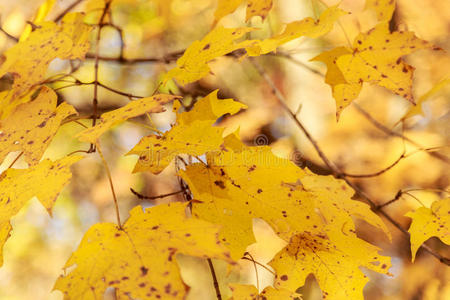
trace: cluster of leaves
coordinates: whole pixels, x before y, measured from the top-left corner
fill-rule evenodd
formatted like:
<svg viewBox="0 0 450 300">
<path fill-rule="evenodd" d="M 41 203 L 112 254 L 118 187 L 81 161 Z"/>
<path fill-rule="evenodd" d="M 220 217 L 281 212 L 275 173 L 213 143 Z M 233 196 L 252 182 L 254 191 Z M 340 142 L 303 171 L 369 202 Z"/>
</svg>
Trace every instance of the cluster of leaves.
<svg viewBox="0 0 450 300">
<path fill-rule="evenodd" d="M 363 288 L 369 280 L 360 267 L 389 275 L 390 258 L 379 254 L 380 249 L 357 236 L 354 219 L 361 219 L 381 230 L 390 238 L 391 234 L 381 219 L 368 205 L 353 199 L 354 191 L 343 179 L 318 175 L 274 154 L 269 146 L 247 146 L 240 140 L 238 132 L 229 133 L 226 128 L 215 125 L 220 117 L 246 109 L 246 105 L 231 99 L 219 99 L 217 90 L 197 101 L 191 111 L 184 111 L 180 96 L 160 94 L 133 101 L 118 109 L 102 114 L 96 123 L 76 136 L 80 141 L 95 145 L 100 152 L 99 138 L 107 131 L 126 120 L 143 114 L 164 112 L 167 104 L 172 102 L 177 121 L 168 131 L 143 137 L 127 154 L 139 156 L 134 172 L 160 173 L 175 159 L 185 155 L 198 159 L 193 164 L 190 159 L 178 173 L 189 189 L 192 201 L 155 206 L 144 210 L 139 206 L 132 209 L 128 220 L 123 224 L 101 223 L 91 227 L 65 266 L 69 271 L 55 282 L 55 289 L 62 291 L 67 299 L 101 299 L 107 287 L 114 287 L 119 299 L 183 299 L 188 289 L 182 281 L 176 260 L 178 253 L 204 258 L 220 259 L 232 265 L 243 256 L 248 246 L 255 242 L 251 222 L 256 217 L 268 223 L 279 237 L 288 244 L 268 263 L 276 272 L 274 284 L 259 293 L 255 286 L 232 284 L 233 299 L 286 299 L 299 297 L 295 290 L 304 285 L 308 275 L 313 274 L 322 290 L 323 298 L 338 299 L 363 299 Z M 50 213 L 59 192 L 71 179 L 70 167 L 84 157 L 72 155 L 55 160 L 41 160 L 44 152 L 64 120 L 77 113 L 74 107 L 64 102 L 58 105 L 56 92 L 45 85 L 45 75 L 50 62 L 55 59 L 83 59 L 90 48 L 89 37 L 93 27 L 83 22 L 84 16 L 80 13 L 67 13 L 59 24 L 35 18 L 34 30 L 23 35 L 18 43 L 3 54 L 0 75 L 11 74 L 15 80 L 12 87 L 0 94 L 0 162 L 11 152 L 19 151 L 29 165 L 27 169 L 8 168 L 0 177 L 0 243 L 4 244 L 11 232 L 10 219 L 35 195 Z M 356 38 L 352 47 L 340 47 L 324 52 L 313 59 L 324 62 L 328 66 L 325 82 L 330 85 L 337 105 L 337 116 L 358 96 L 364 81 L 386 88 L 414 103 L 411 88 L 414 68 L 403 61 L 402 57 L 418 49 L 438 49 L 410 32 L 390 32 L 388 24 L 396 5 L 394 0 L 367 0 L 367 9 L 376 10 L 379 22 L 374 28 Z M 279 46 L 303 36 L 317 38 L 329 32 L 340 17 L 348 14 L 336 5 L 326 9 L 317 20 L 310 17 L 287 24 L 284 31 L 264 40 L 245 38 L 254 28 L 225 28 L 217 24 L 222 17 L 233 12 L 243 2 L 247 3 L 247 21 L 255 16 L 266 17 L 273 5 L 272 1 L 250 0 L 246 1 L 218 1 L 213 29 L 202 39 L 191 44 L 162 81 L 176 80 L 181 85 L 197 81 L 211 72 L 208 62 L 225 55 L 259 56 L 276 51 Z M 450 244 L 450 198 L 433 203 L 431 209 L 423 207 L 407 215 L 413 219 L 410 229 L 413 260 L 420 245 L 430 237 L 437 236 L 445 243 Z M 54 1 L 47 1 L 39 12 L 44 15 Z M 106 1 L 103 6 L 104 16 L 111 1 Z M 413 115 L 416 111 L 410 111 L 405 117 Z"/>
</svg>

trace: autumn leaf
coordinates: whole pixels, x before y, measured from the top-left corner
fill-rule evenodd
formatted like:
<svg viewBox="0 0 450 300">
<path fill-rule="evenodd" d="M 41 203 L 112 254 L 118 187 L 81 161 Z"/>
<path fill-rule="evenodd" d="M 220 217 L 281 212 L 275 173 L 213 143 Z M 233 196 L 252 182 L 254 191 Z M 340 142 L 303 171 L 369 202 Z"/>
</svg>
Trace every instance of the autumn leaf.
<svg viewBox="0 0 450 300">
<path fill-rule="evenodd" d="M 55 58 L 66 59 L 83 59 L 86 53 L 89 49 L 89 35 L 91 28 L 83 23 L 83 15 L 79 13 L 72 13 L 64 16 L 60 25 L 48 21 L 35 24 L 39 27 L 29 35 L 27 39 L 18 43 L 3 53 L 2 63 L 0 66 L 0 77 L 7 73 L 11 73 L 14 77 L 14 81 L 12 93 L 16 97 L 28 90 L 32 86 L 40 82 L 44 79 L 48 66 Z"/>
<path fill-rule="evenodd" d="M 57 106 L 57 97 L 55 92 L 51 89 L 44 86 L 35 88 L 25 99 L 30 101 L 18 105 L 12 104 L 14 107 L 5 119 L 0 119 L 0 163 L 10 152 L 17 151 L 23 151 L 26 162 L 30 165 L 37 165 L 39 161 L 59 128 L 62 120 L 67 117 L 76 113 L 75 109 L 70 105 L 64 102 Z"/>
<path fill-rule="evenodd" d="M 450 198 L 432 202 L 431 208 L 421 207 L 414 211 L 409 212 L 405 215 L 413 219 L 409 229 L 411 244 L 412 261 L 414 262 L 418 248 L 431 237 L 437 237 L 446 244 L 450 245 Z"/>
<path fill-rule="evenodd" d="M 340 48 L 325 52 L 313 59 L 326 62 L 331 73 L 327 76 L 332 83 L 333 91 L 337 104 L 337 115 L 355 98 L 358 90 L 358 85 L 367 82 L 384 87 L 401 96 L 413 103 L 414 101 L 411 89 L 413 72 L 414 68 L 403 61 L 402 57 L 415 51 L 421 49 L 431 48 L 436 49 L 432 44 L 418 38 L 411 32 L 396 32 L 390 33 L 389 28 L 387 23 L 380 23 L 373 29 L 356 37 L 352 49 L 346 48 Z M 344 87 L 344 92 L 338 92 L 334 90 L 342 84 L 342 78 L 335 81 L 329 78 L 338 73 L 337 68 L 345 80 Z"/>
<path fill-rule="evenodd" d="M 257 289 L 254 285 L 230 284 L 230 288 L 234 294 L 230 300 L 276 300 L 301 299 L 301 295 L 297 293 L 286 290 L 278 290 L 270 286 L 266 287 L 260 294 Z"/>
<path fill-rule="evenodd" d="M 250 56 L 257 56 L 274 51 L 281 45 L 298 38 L 302 36 L 306 36 L 312 38 L 317 38 L 331 31 L 335 22 L 342 16 L 348 13 L 338 8 L 338 4 L 328 8 L 322 13 L 318 20 L 314 20 L 313 18 L 309 17 L 299 21 L 295 21 L 288 24 L 283 32 L 268 39 L 257 41 L 246 49 Z"/>
<path fill-rule="evenodd" d="M 193 215 L 206 220 L 223 225 L 221 232 L 221 239 L 230 250 L 233 258 L 240 258 L 248 245 L 254 242 L 254 237 L 252 231 L 252 218 L 261 218 L 274 228 L 275 232 L 282 238 L 287 241 L 295 234 L 307 231 L 313 233 L 319 234 L 323 225 L 323 219 L 339 228 L 345 224 L 353 224 L 352 216 L 364 219 L 371 224 L 387 232 L 385 225 L 376 215 L 372 213 L 367 205 L 350 199 L 352 192 L 346 184 L 331 177 L 322 177 L 312 174 L 299 168 L 289 160 L 278 157 L 273 154 L 269 146 L 249 147 L 242 145 L 240 151 L 227 147 L 232 136 L 226 138 L 222 152 L 207 153 L 208 166 L 201 164 L 194 164 L 187 166 L 185 171 L 181 171 L 180 175 L 188 184 L 196 200 L 200 201 L 192 204 Z"/>
<path fill-rule="evenodd" d="M 165 111 L 163 105 L 181 97 L 177 96 L 160 94 L 150 97 L 132 101 L 120 108 L 103 114 L 101 116 L 98 124 L 81 132 L 77 136 L 80 141 L 95 143 L 100 136 L 112 127 L 121 123 L 122 122 L 145 113 L 157 113 Z"/>
<path fill-rule="evenodd" d="M 92 226 L 85 235 L 78 248 L 67 262 L 65 268 L 75 266 L 73 270 L 58 279 L 54 289 L 64 292 L 64 299 L 101 299 L 107 287 L 115 287 L 120 299 L 132 298 L 137 299 L 184 299 L 187 289 L 181 278 L 176 260 L 176 254 L 181 253 L 188 255 L 205 258 L 210 257 L 224 260 L 233 263 L 226 248 L 219 242 L 218 237 L 219 226 L 186 216 L 186 203 L 172 203 L 149 208 L 144 212 L 139 205 L 131 210 L 129 218 L 122 228 L 110 223 L 102 223 Z"/>
<path fill-rule="evenodd" d="M 214 23 L 215 24 L 221 19 L 225 16 L 234 12 L 243 2 L 247 2 L 246 15 L 246 21 L 248 21 L 251 17 L 256 16 L 260 16 L 264 20 L 267 16 L 273 4 L 273 0 L 250 0 L 246 1 L 242 0 L 218 0 L 218 5 L 214 15 L 215 18 Z"/>
<path fill-rule="evenodd" d="M 208 64 L 211 61 L 216 58 L 227 54 L 235 50 L 247 47 L 254 42 L 250 41 L 234 42 L 248 32 L 253 31 L 253 28 L 226 28 L 219 26 L 217 26 L 205 36 L 202 40 L 193 42 L 186 50 L 183 55 L 176 62 L 177 66 L 169 71 L 164 77 L 163 81 L 164 85 L 169 79 L 175 79 L 182 85 L 196 81 L 207 75 L 210 71 Z"/>
<path fill-rule="evenodd" d="M 365 8 L 366 10 L 370 9 L 375 11 L 377 16 L 378 21 L 382 22 L 386 22 L 390 21 L 394 12 L 396 5 L 396 1 L 394 0 L 366 0 Z"/>
<path fill-rule="evenodd" d="M 300 286 L 304 285 L 306 279 L 309 274 L 313 274 L 322 290 L 322 299 L 347 299 L 364 300 L 363 293 L 363 288 L 369 280 L 359 268 L 363 267 L 381 273 L 391 275 L 388 271 L 391 265 L 389 257 L 378 255 L 378 248 L 358 238 L 353 229 L 344 226 L 338 231 L 333 229 L 318 235 L 304 233 L 293 236 L 289 244 L 276 255 L 269 264 L 274 268 L 277 274 L 275 284 L 276 288 L 294 291 Z"/>
<path fill-rule="evenodd" d="M 157 174 L 164 170 L 177 155 L 182 154 L 187 154 L 195 156 L 203 155 L 206 152 L 218 150 L 223 142 L 223 134 L 224 128 L 216 127 L 212 126 L 220 116 L 227 114 L 234 114 L 246 106 L 231 99 L 217 99 L 217 89 L 205 97 L 197 101 L 193 109 L 187 112 L 178 112 L 180 106 L 180 102 L 175 102 L 174 108 L 177 112 L 177 118 L 176 125 L 162 135 L 150 135 L 143 138 L 134 148 L 129 151 L 127 155 L 134 154 L 139 155 L 139 159 L 135 167 L 133 172 L 151 171 L 152 173 Z"/>
<path fill-rule="evenodd" d="M 70 169 L 71 165 L 81 159 L 81 156 L 68 156 L 53 162 L 48 159 L 44 160 L 38 164 L 27 169 L 14 169 L 10 168 L 0 175 L 0 257 L 2 257 L 1 248 L 8 237 L 11 229 L 10 219 L 17 214 L 22 207 L 35 195 L 51 215 L 51 210 L 56 199 L 63 187 L 67 185 L 72 176 Z"/>
<path fill-rule="evenodd" d="M 336 117 L 338 121 L 343 108 L 344 110 L 353 100 L 357 98 L 362 88 L 362 83 L 348 83 L 341 71 L 338 67 L 336 63 L 338 58 L 343 55 L 351 54 L 351 52 L 348 48 L 342 47 L 338 47 L 328 51 L 322 52 L 321 54 L 310 60 L 315 61 L 320 61 L 324 62 L 327 66 L 327 72 L 325 76 L 325 82 L 331 86 L 332 90 L 332 94 L 336 102 Z"/>
</svg>

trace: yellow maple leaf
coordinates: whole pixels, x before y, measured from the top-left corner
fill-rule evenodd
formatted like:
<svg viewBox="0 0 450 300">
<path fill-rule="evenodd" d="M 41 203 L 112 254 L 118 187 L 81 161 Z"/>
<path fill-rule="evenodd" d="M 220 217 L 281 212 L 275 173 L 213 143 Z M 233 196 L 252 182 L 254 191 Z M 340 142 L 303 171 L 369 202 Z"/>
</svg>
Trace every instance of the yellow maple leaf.
<svg viewBox="0 0 450 300">
<path fill-rule="evenodd" d="M 65 268 L 76 266 L 68 274 L 59 278 L 56 283 L 54 289 L 62 291 L 65 299 L 101 299 L 107 287 L 115 287 L 120 299 L 130 298 L 137 299 L 184 299 L 188 288 L 182 281 L 176 261 L 176 254 L 180 253 L 203 258 L 207 257 L 221 259 L 233 263 L 226 248 L 219 242 L 218 237 L 219 226 L 200 220 L 186 217 L 186 203 L 171 203 L 167 205 L 160 205 L 144 210 L 139 205 L 130 211 L 130 217 L 122 228 L 110 223 L 102 223 L 92 226 L 85 235 L 78 248 L 67 261 Z"/>
<path fill-rule="evenodd" d="M 246 15 L 246 21 L 248 21 L 251 17 L 256 16 L 260 16 L 264 20 L 267 16 L 273 4 L 273 0 L 247 0 L 249 1 L 241 0 L 218 0 L 218 5 L 214 15 L 215 18 L 214 23 L 215 24 L 221 19 L 225 16 L 234 12 L 243 2 L 247 2 Z"/>
<path fill-rule="evenodd" d="M 336 74 L 338 69 L 349 86 L 344 84 L 345 90 L 338 93 L 334 91 L 334 87 L 341 85 L 342 77 L 335 81 L 338 83 L 330 84 L 333 88 L 333 95 L 337 97 L 337 115 L 356 97 L 359 91 L 359 87 L 364 81 L 384 87 L 414 103 L 414 101 L 411 89 L 413 72 L 414 68 L 403 61 L 401 57 L 420 49 L 432 48 L 437 49 L 432 44 L 418 38 L 411 32 L 396 32 L 390 33 L 387 23 L 381 23 L 366 33 L 361 34 L 356 37 L 352 49 L 348 48 L 341 48 L 323 53 L 314 59 L 326 62 L 331 69 L 330 77 Z"/>
<path fill-rule="evenodd" d="M 321 54 L 310 60 L 313 61 L 320 61 L 324 62 L 327 66 L 327 72 L 325 76 L 325 82 L 331 86 L 332 90 L 332 94 L 336 102 L 336 117 L 338 121 L 341 113 L 353 100 L 357 98 L 360 92 L 362 87 L 362 83 L 348 83 L 344 77 L 341 71 L 336 64 L 338 58 L 343 55 L 350 54 L 352 53 L 348 48 L 342 47 L 338 47 L 328 51 L 322 52 Z"/>
<path fill-rule="evenodd" d="M 394 12 L 396 5 L 396 1 L 394 0 L 366 0 L 365 9 L 371 9 L 375 11 L 377 16 L 378 21 L 382 22 L 386 22 L 390 21 Z"/>
<path fill-rule="evenodd" d="M 323 299 L 351 300 L 364 300 L 363 293 L 363 288 L 369 280 L 359 268 L 363 266 L 371 270 L 389 275 L 388 270 L 391 266 L 389 257 L 378 255 L 378 248 L 358 238 L 352 229 L 344 226 L 337 231 L 333 229 L 331 232 L 325 231 L 323 235 L 313 235 L 309 233 L 300 234 L 293 236 L 289 244 L 276 255 L 269 264 L 274 268 L 277 273 L 274 287 L 294 291 L 300 286 L 304 285 L 306 279 L 309 274 L 313 274 L 322 290 Z"/>
<path fill-rule="evenodd" d="M 405 215 L 413 219 L 409 229 L 411 244 L 412 261 L 414 262 L 418 248 L 427 240 L 432 237 L 437 237 L 450 246 L 450 198 L 432 202 L 431 208 L 421 207 L 414 211 L 409 212 Z"/>
<path fill-rule="evenodd" d="M 166 111 L 163 105 L 181 97 L 177 96 L 160 94 L 150 97 L 144 98 L 130 102 L 124 106 L 118 109 L 102 114 L 99 120 L 99 123 L 93 127 L 84 130 L 77 135 L 80 141 L 95 143 L 101 135 L 112 127 L 128 119 L 147 113 L 157 113 Z"/>
<path fill-rule="evenodd" d="M 157 135 L 150 135 L 145 137 L 132 149 L 127 154 L 135 154 L 139 155 L 139 159 L 135 167 L 133 172 L 150 171 L 155 174 L 159 173 L 167 167 L 176 155 L 183 154 L 198 156 L 210 151 L 219 150 L 223 140 L 222 135 L 225 128 L 215 127 L 212 126 L 220 116 L 227 114 L 234 114 L 246 106 L 231 99 L 217 99 L 217 89 L 205 97 L 197 101 L 193 109 L 188 112 L 178 112 L 181 104 L 178 102 L 174 102 L 174 110 L 177 111 L 177 118 L 176 125 L 161 136 Z"/>
<path fill-rule="evenodd" d="M 30 101 L 15 106 L 10 114 L 5 118 L 0 120 L 0 162 L 2 162 L 8 153 L 15 151 L 23 151 L 26 162 L 30 165 L 36 165 L 39 161 L 60 126 L 61 121 L 65 118 L 76 113 L 75 109 L 70 105 L 64 102 L 57 107 L 57 95 L 52 89 L 42 86 L 35 89 L 31 95 L 26 97 Z"/>
<path fill-rule="evenodd" d="M 253 28 L 225 28 L 221 26 L 217 26 L 205 36 L 202 40 L 193 42 L 186 50 L 181 58 L 176 61 L 177 67 L 172 69 L 164 76 L 163 81 L 164 85 L 169 79 L 175 79 L 182 85 L 196 81 L 207 75 L 210 71 L 208 64 L 210 61 L 216 58 L 227 54 L 235 50 L 247 47 L 254 42 L 250 41 L 234 42 L 248 32 L 253 31 Z"/>
<path fill-rule="evenodd" d="M 328 8 L 322 13 L 318 20 L 314 20 L 313 18 L 309 17 L 299 21 L 295 21 L 288 24 L 283 32 L 268 39 L 257 41 L 246 49 L 250 56 L 257 56 L 271 52 L 276 50 L 279 46 L 302 36 L 306 36 L 312 38 L 317 38 L 329 32 L 338 18 L 349 13 L 338 8 L 338 4 Z"/>
<path fill-rule="evenodd" d="M 9 72 L 14 76 L 13 92 L 15 97 L 25 92 L 32 86 L 40 82 L 44 79 L 48 66 L 55 58 L 68 59 L 83 59 L 85 54 L 89 49 L 89 35 L 91 28 L 83 23 L 83 15 L 79 13 L 66 14 L 62 21 L 60 26 L 52 22 L 41 22 L 37 24 L 38 28 L 30 34 L 26 40 L 18 43 L 6 51 L 0 61 L 4 62 L 0 66 L 0 77 Z"/>
<path fill-rule="evenodd" d="M 257 289 L 254 285 L 233 284 L 229 285 L 233 293 L 231 300 L 276 300 L 301 299 L 301 295 L 297 293 L 286 290 L 281 289 L 281 290 L 276 289 L 271 286 L 266 287 L 260 294 Z"/>
<path fill-rule="evenodd" d="M 70 166 L 82 158 L 81 156 L 70 156 L 57 160 L 53 162 L 47 159 L 34 166 L 27 169 L 8 169 L 0 175 L 0 257 L 2 257 L 1 251 L 11 229 L 10 220 L 32 197 L 36 196 L 50 214 L 54 203 L 61 190 L 69 181 L 72 175 L 70 171 Z"/>
</svg>

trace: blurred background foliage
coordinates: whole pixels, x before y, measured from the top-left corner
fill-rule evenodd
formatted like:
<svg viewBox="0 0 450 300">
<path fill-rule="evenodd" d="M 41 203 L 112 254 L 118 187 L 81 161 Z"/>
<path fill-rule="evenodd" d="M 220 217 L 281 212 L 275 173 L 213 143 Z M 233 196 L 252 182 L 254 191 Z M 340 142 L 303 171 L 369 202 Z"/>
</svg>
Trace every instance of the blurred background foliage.
<svg viewBox="0 0 450 300">
<path fill-rule="evenodd" d="M 426 205 L 446 195 L 440 191 L 449 189 L 449 174 L 447 165 L 399 138 L 380 131 L 352 105 L 342 113 L 339 123 L 335 118 L 335 104 L 328 85 L 323 82 L 324 65 L 309 60 L 321 52 L 346 43 L 360 33 L 376 25 L 375 13 L 364 11 L 364 0 L 343 0 L 340 7 L 353 13 L 340 19 L 340 25 L 322 39 L 298 39 L 282 47 L 281 53 L 289 54 L 290 59 L 278 54 L 257 58 L 266 68 L 278 87 L 287 97 L 291 108 L 302 107 L 299 116 L 330 158 L 348 173 L 357 174 L 373 173 L 389 166 L 404 153 L 415 153 L 403 159 L 389 171 L 372 178 L 355 179 L 360 187 L 381 204 L 395 197 L 399 190 L 416 189 L 389 206 L 387 212 L 407 229 L 411 220 L 403 216 L 408 210 Z M 62 267 L 89 227 L 97 222 L 114 221 L 115 216 L 107 177 L 97 155 L 90 155 L 75 166 L 72 182 L 57 200 L 52 219 L 35 198 L 13 220 L 14 233 L 5 245 L 5 264 L 0 270 L 0 299 L 63 299 L 59 292 L 51 292 L 54 281 L 62 271 Z M 239 128 L 242 139 L 253 145 L 256 136 L 263 135 L 278 155 L 293 157 L 298 164 L 323 172 L 320 160 L 306 139 L 291 121 L 249 61 L 224 57 L 214 61 L 211 66 L 214 73 L 198 82 L 182 88 L 171 82 L 159 90 L 184 95 L 187 106 L 197 97 L 219 88 L 219 96 L 234 98 L 248 105 L 250 109 L 222 121 L 233 128 Z M 125 58 L 163 58 L 172 53 L 179 53 L 197 39 L 201 39 L 211 28 L 217 0 L 114 0 L 109 21 L 122 29 Z M 450 269 L 426 253 L 419 252 L 415 265 L 410 263 L 409 241 L 395 228 L 390 228 L 394 236 L 392 244 L 366 224 L 358 224 L 359 236 L 385 249 L 383 253 L 392 257 L 394 278 L 390 278 L 364 270 L 372 279 L 365 289 L 366 299 L 450 299 Z M 420 51 L 407 57 L 407 61 L 416 67 L 414 82 L 414 94 L 417 99 L 450 73 L 450 1 L 399 0 L 391 26 L 414 31 L 418 37 L 430 41 L 446 51 Z M 131 174 L 137 156 L 123 156 L 144 136 L 152 132 L 139 124 L 148 123 L 148 119 L 139 118 L 118 127 L 101 138 L 104 151 L 111 170 L 123 220 L 132 207 L 139 204 L 146 206 L 179 199 L 174 196 L 151 202 L 139 199 L 130 192 L 130 187 L 146 195 L 157 195 L 180 190 L 173 165 L 157 176 L 147 173 Z M 443 155 L 449 156 L 449 107 L 450 87 L 445 88 L 423 105 L 424 115 L 408 119 L 403 125 L 398 123 L 410 106 L 408 102 L 382 88 L 366 85 L 356 103 L 388 128 L 399 130 L 425 148 L 433 148 Z M 158 79 L 172 66 L 162 59 L 157 62 L 127 63 L 103 60 L 100 65 L 99 81 L 118 90 L 147 97 L 158 87 Z M 280 31 L 286 23 L 309 16 L 318 16 L 323 9 L 315 0 L 275 0 L 273 9 L 264 23 L 258 16 L 245 25 L 245 6 L 220 21 L 226 27 L 253 26 L 261 29 L 251 33 L 253 38 L 263 38 Z M 209 270 L 205 261 L 188 257 L 178 257 L 185 282 L 191 287 L 188 299 L 215 299 Z M 1 27 L 12 35 L 19 36 L 42 2 L 25 0 L 0 0 Z M 247 249 L 258 262 L 266 263 L 285 245 L 262 220 L 254 220 L 254 228 L 258 242 Z M 83 128 L 74 122 L 63 125 L 46 153 L 45 157 L 59 157 L 78 149 L 87 149 L 88 145 L 79 143 L 73 136 Z M 58 89 L 59 97 L 75 106 L 82 116 L 90 113 L 93 87 L 88 85 L 63 88 L 68 82 L 56 82 L 51 87 Z M 216 261 L 222 291 L 228 296 L 227 284 L 233 282 L 257 284 L 252 262 L 241 260 L 239 266 L 230 271 L 225 264 Z M 120 56 L 121 40 L 117 29 L 105 27 L 102 32 L 100 50 L 102 56 L 114 58 Z M 73 10 L 86 12 L 86 23 L 97 23 L 104 1 L 86 0 L 79 3 Z M 129 99 L 100 88 L 99 105 L 101 112 L 125 105 Z M 94 60 L 88 58 L 73 75 L 83 82 L 93 81 Z M 161 131 L 167 130 L 174 121 L 174 115 L 169 106 L 167 112 L 153 116 L 152 120 Z M 301 290 L 305 299 L 320 299 L 322 295 L 312 276 Z M 68 61 L 54 60 L 49 69 L 49 76 L 69 72 L 70 65 Z M 58 0 L 47 18 L 52 20 L 74 1 Z M 260 290 L 273 281 L 271 273 L 258 266 Z M 437 239 L 432 239 L 430 246 L 449 257 L 450 250 Z M 0 33 L 0 53 L 15 43 Z M 12 153 L 0 168 L 4 170 L 17 155 Z M 23 161 L 19 161 L 16 167 L 27 167 Z M 331 6 L 338 1 L 324 1 Z M 107 292 L 106 299 L 114 298 Z"/>
</svg>

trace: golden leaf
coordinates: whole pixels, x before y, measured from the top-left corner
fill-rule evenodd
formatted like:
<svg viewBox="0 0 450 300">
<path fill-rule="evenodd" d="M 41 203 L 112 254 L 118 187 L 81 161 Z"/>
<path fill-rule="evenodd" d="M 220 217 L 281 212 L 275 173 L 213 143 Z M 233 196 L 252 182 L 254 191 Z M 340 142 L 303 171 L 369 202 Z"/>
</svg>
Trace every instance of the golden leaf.
<svg viewBox="0 0 450 300">
<path fill-rule="evenodd" d="M 386 22 L 390 21 L 394 12 L 396 5 L 396 1 L 394 0 L 366 0 L 365 9 L 371 9 L 375 11 L 377 16 L 378 21 L 382 22 Z"/>
<path fill-rule="evenodd" d="M 149 208 L 144 212 L 139 205 L 130 211 L 130 217 L 122 228 L 110 223 L 102 223 L 92 226 L 85 235 L 79 246 L 66 263 L 66 268 L 76 266 L 68 274 L 59 278 L 56 283 L 54 289 L 62 291 L 65 299 L 101 299 L 107 287 L 116 287 L 119 298 L 148 299 L 184 299 L 187 289 L 181 278 L 176 260 L 176 254 L 181 253 L 188 255 L 205 258 L 209 257 L 225 260 L 229 263 L 233 263 L 227 250 L 218 240 L 218 226 L 201 220 L 186 217 L 186 204 L 180 203 L 172 203 Z"/>
<path fill-rule="evenodd" d="M 14 76 L 13 92 L 15 97 L 25 92 L 32 86 L 40 82 L 44 79 L 48 66 L 55 58 L 68 59 L 83 59 L 85 54 L 89 49 L 89 35 L 91 28 L 83 23 L 83 15 L 79 13 L 66 14 L 62 21 L 60 26 L 52 22 L 41 22 L 37 24 L 38 28 L 30 34 L 26 40 L 18 43 L 6 51 L 3 55 L 4 62 L 0 67 L 0 77 L 9 72 Z"/>
<path fill-rule="evenodd" d="M 450 245 L 450 198 L 433 202 L 431 208 L 421 207 L 414 211 L 409 212 L 405 215 L 413 219 L 409 229 L 411 244 L 412 261 L 414 262 L 418 248 L 428 239 L 435 236 L 442 240 L 446 244 Z"/>
<path fill-rule="evenodd" d="M 210 61 L 216 58 L 227 54 L 235 50 L 247 47 L 253 42 L 251 41 L 234 42 L 248 32 L 253 31 L 253 28 L 226 28 L 219 26 L 217 26 L 200 41 L 195 41 L 187 48 L 182 57 L 177 60 L 177 66 L 169 71 L 164 77 L 163 81 L 164 85 L 169 79 L 175 79 L 182 85 L 196 81 L 207 75 L 210 71 L 208 64 Z"/>
<path fill-rule="evenodd" d="M 245 2 L 247 2 L 246 15 L 246 21 L 248 21 L 251 17 L 256 16 L 260 16 L 264 20 L 267 16 L 273 4 L 273 0 L 249 0 Z M 214 15 L 215 18 L 214 23 L 215 24 L 221 19 L 225 16 L 234 12 L 245 0 L 218 0 L 218 5 Z"/>
<path fill-rule="evenodd" d="M 8 238 L 11 227 L 9 220 L 35 195 L 50 214 L 54 203 L 62 188 L 67 185 L 72 175 L 70 171 L 70 166 L 82 158 L 81 156 L 69 156 L 53 162 L 47 159 L 38 164 L 27 169 L 8 169 L 0 175 L 0 258 L 2 255 L 1 250 L 5 241 Z"/>
<path fill-rule="evenodd" d="M 62 120 L 67 117 L 76 113 L 75 109 L 70 105 L 64 102 L 57 107 L 57 95 L 52 89 L 42 86 L 33 90 L 32 95 L 25 97 L 29 101 L 15 106 L 12 111 L 6 118 L 0 120 L 0 162 L 4 160 L 8 153 L 15 151 L 23 151 L 26 162 L 30 165 L 34 165 L 38 164 L 44 152 L 59 128 Z"/>
<path fill-rule="evenodd" d="M 97 125 L 80 132 L 77 136 L 79 140 L 92 143 L 95 143 L 101 135 L 112 127 L 128 119 L 147 113 L 157 113 L 165 111 L 163 105 L 181 97 L 177 96 L 161 94 L 129 102 L 128 104 L 118 109 L 102 114 Z"/>
</svg>

